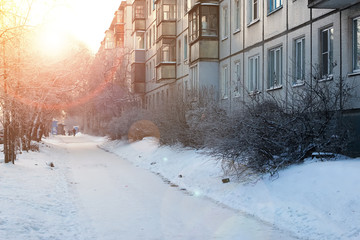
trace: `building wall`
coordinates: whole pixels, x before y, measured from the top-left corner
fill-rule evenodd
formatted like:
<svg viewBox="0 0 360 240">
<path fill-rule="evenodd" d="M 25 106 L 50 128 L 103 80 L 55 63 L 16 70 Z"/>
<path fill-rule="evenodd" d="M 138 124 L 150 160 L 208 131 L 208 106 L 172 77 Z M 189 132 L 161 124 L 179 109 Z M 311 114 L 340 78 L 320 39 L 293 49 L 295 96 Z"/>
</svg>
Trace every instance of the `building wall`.
<svg viewBox="0 0 360 240">
<path fill-rule="evenodd" d="M 222 106 L 230 112 L 240 109 L 243 103 L 255 98 L 265 99 L 270 96 L 278 96 L 290 101 L 289 93 L 295 89 L 300 92 L 306 84 L 312 84 L 316 81 L 330 85 L 335 89 L 341 82 L 351 85 L 351 94 L 347 103 L 343 107 L 347 109 L 360 109 L 360 84 L 356 84 L 360 79 L 360 75 L 353 72 L 353 19 L 360 16 L 360 3 L 342 10 L 322 9 L 308 9 L 306 0 L 282 0 L 282 6 L 270 11 L 269 0 L 258 0 L 258 17 L 253 20 L 251 8 L 253 0 L 239 0 L 240 13 L 239 28 L 236 27 L 236 0 L 219 0 L 219 60 L 194 62 L 190 65 L 190 39 L 187 39 L 187 54 L 184 53 L 185 43 L 185 37 L 189 36 L 188 21 L 188 13 L 184 7 L 186 0 L 177 0 L 176 19 L 176 78 L 157 82 L 155 75 L 155 62 L 157 47 L 153 37 L 156 30 L 156 7 L 153 11 L 152 0 L 146 0 L 146 25 L 145 76 L 146 88 L 144 98 L 147 106 L 154 108 L 164 99 L 175 95 L 186 97 L 186 91 L 193 86 L 200 87 L 213 85 L 218 91 L 217 96 Z M 329 78 L 324 79 L 318 74 L 321 61 L 321 31 L 329 27 L 333 27 L 333 59 L 334 65 L 333 72 Z M 269 87 L 269 78 L 272 73 L 269 69 L 270 51 L 281 46 L 281 67 L 282 83 L 275 87 Z M 296 41 L 305 38 L 304 44 L 305 82 L 294 82 L 296 64 L 295 53 Z M 134 44 L 131 5 L 133 0 L 127 0 L 125 19 L 125 49 L 133 50 Z M 258 56 L 258 86 L 255 92 L 249 89 L 250 72 L 249 61 L 253 56 Z M 198 69 L 196 77 L 190 72 L 196 65 Z M 198 2 L 192 0 L 190 8 Z M 151 45 L 149 40 L 151 36 Z"/>
</svg>

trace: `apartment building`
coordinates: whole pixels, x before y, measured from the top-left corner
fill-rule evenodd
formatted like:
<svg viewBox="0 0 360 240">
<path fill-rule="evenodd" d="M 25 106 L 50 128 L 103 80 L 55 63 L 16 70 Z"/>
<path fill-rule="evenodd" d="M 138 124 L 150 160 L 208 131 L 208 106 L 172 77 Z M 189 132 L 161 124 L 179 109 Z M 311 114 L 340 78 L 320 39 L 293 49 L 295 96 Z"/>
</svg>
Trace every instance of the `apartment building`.
<svg viewBox="0 0 360 240">
<path fill-rule="evenodd" d="M 216 97 L 223 108 L 229 113 L 242 107 L 244 103 L 255 97 L 264 99 L 269 96 L 282 96 L 286 101 L 290 101 L 289 93 L 294 89 L 302 89 L 307 84 L 312 84 L 316 81 L 332 84 L 334 88 L 347 84 L 352 86 L 351 94 L 346 101 L 342 99 L 339 103 L 338 109 L 344 110 L 346 119 L 355 123 L 357 136 L 360 136 L 360 0 L 192 0 L 128 0 L 122 2 L 114 18 L 123 15 L 124 34 L 117 35 L 117 28 L 110 29 L 116 40 L 121 35 L 121 41 L 114 47 L 123 47 L 131 55 L 131 80 L 133 91 L 141 97 L 144 107 L 151 109 L 157 108 L 176 96 L 180 96 L 191 101 L 203 87 L 215 89 Z"/>
</svg>

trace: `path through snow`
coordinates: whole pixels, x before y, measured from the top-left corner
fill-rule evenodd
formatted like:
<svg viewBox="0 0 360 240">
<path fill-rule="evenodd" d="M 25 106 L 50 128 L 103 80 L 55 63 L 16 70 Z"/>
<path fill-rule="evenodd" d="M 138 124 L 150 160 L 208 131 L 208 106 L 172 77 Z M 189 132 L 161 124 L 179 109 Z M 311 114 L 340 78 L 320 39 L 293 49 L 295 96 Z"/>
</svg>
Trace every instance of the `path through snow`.
<svg viewBox="0 0 360 240">
<path fill-rule="evenodd" d="M 159 177 L 120 158 L 114 154 L 106 152 L 98 147 L 97 139 L 84 135 L 73 137 L 59 137 L 52 143 L 59 147 L 67 149 L 67 154 L 62 156 L 69 170 L 68 177 L 71 184 L 74 188 L 78 204 L 94 230 L 98 240 L 115 240 L 119 239 L 134 240 L 169 240 L 180 240 L 241 239 L 241 240 L 293 239 L 289 234 L 280 231 L 267 224 L 217 204 L 204 198 L 189 195 L 165 183 Z"/>
</svg>

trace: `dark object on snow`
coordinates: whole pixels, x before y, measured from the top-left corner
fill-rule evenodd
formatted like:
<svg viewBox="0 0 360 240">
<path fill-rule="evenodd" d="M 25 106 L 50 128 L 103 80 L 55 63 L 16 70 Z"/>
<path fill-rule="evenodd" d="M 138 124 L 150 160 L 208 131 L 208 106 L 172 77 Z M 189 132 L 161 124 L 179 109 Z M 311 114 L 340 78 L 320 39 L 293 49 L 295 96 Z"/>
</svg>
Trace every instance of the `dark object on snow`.
<svg viewBox="0 0 360 240">
<path fill-rule="evenodd" d="M 312 159 L 315 158 L 322 159 L 335 158 L 335 154 L 331 153 L 323 152 L 313 152 L 312 155 Z"/>
<path fill-rule="evenodd" d="M 226 183 L 230 182 L 230 179 L 229 178 L 226 178 L 222 179 L 223 184 L 224 183 Z"/>
<path fill-rule="evenodd" d="M 49 166 L 53 168 L 54 167 L 55 167 L 52 161 L 51 163 L 50 161 Z"/>
<path fill-rule="evenodd" d="M 180 175 L 177 176 L 180 178 L 184 177 L 180 174 Z"/>
<path fill-rule="evenodd" d="M 152 162 L 149 164 L 154 165 L 156 164 L 156 162 Z"/>
</svg>

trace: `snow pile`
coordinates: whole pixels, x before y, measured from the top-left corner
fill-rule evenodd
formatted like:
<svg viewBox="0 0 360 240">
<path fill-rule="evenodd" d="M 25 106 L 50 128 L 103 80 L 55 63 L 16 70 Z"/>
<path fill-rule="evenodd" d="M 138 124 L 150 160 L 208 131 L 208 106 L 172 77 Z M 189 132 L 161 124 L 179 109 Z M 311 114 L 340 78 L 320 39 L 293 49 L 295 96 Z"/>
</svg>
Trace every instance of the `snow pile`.
<svg viewBox="0 0 360 240">
<path fill-rule="evenodd" d="M 64 153 L 57 149 L 41 144 L 40 146 L 41 152 L 34 152 L 19 154 L 15 165 L 11 164 L 2 164 L 3 160 L 0 160 L 0 239 L 25 239 L 29 240 L 46 239 L 58 240 L 71 239 L 93 239 L 88 235 L 91 231 L 84 225 L 84 221 L 80 219 L 78 208 L 74 203 L 72 197 L 72 193 L 66 179 L 66 173 L 61 157 Z"/>
<path fill-rule="evenodd" d="M 100 146 L 132 162 L 137 166 L 145 168 L 164 177 L 181 188 L 185 188 L 193 194 L 205 196 L 233 208 L 245 212 L 293 233 L 302 238 L 331 240 L 332 239 L 360 239 L 360 190 L 358 186 L 360 182 L 360 159 L 340 159 L 325 162 L 311 161 L 298 166 L 293 166 L 280 172 L 280 178 L 273 180 L 265 177 L 254 183 L 240 183 L 233 180 L 226 184 L 222 183 L 222 175 L 221 168 L 215 160 L 199 151 L 177 147 L 159 146 L 156 140 L 151 138 L 146 138 L 141 141 L 129 144 L 119 141 L 110 141 Z"/>
</svg>

